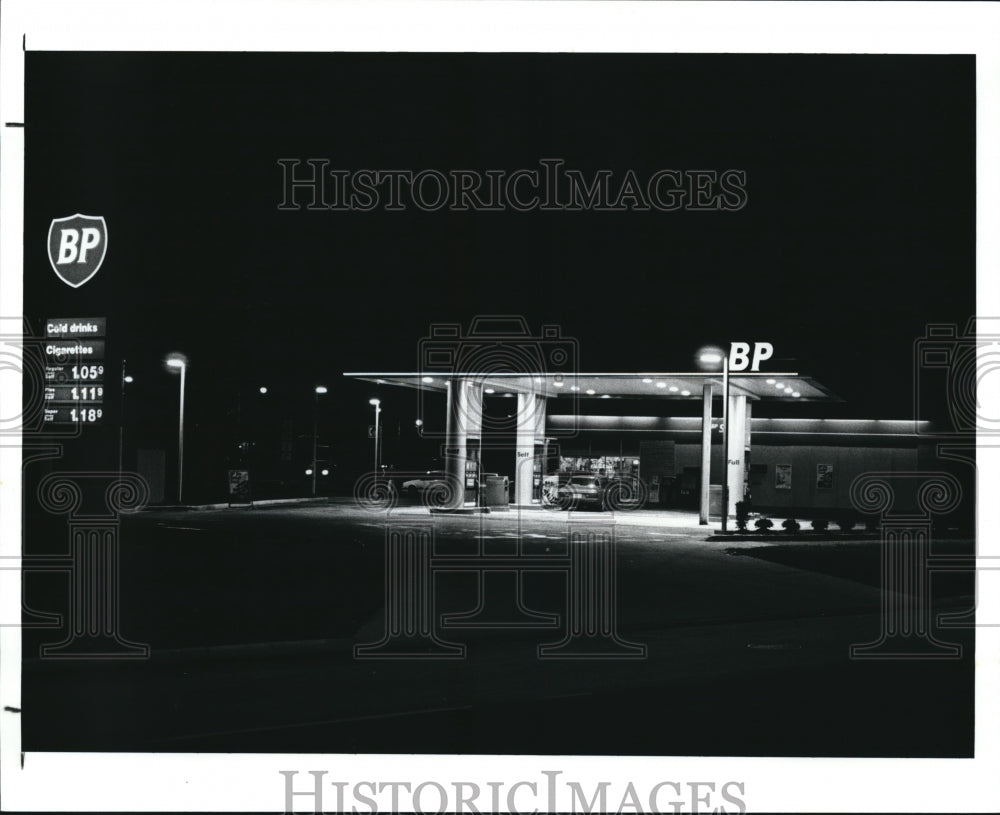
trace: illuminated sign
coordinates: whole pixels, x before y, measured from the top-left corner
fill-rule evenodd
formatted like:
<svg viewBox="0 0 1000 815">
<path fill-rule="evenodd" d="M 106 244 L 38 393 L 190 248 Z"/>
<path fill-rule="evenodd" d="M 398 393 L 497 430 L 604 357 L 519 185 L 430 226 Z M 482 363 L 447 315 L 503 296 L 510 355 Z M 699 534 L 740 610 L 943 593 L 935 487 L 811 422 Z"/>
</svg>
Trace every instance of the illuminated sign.
<svg viewBox="0 0 1000 815">
<path fill-rule="evenodd" d="M 65 406 L 45 407 L 44 412 L 44 422 L 59 424 L 94 424 L 100 422 L 103 417 L 103 408 L 99 406 L 87 407 L 72 405 L 74 406 Z"/>
<path fill-rule="evenodd" d="M 44 397 L 45 404 L 43 417 L 45 423 L 82 425 L 100 423 L 103 419 L 105 351 L 106 317 L 94 318 L 50 318 L 45 321 L 46 340 L 44 347 L 46 359 Z"/>
<path fill-rule="evenodd" d="M 104 385 L 58 385 L 45 388 L 45 400 L 50 402 L 95 403 L 103 402 L 104 394 Z"/>
<path fill-rule="evenodd" d="M 106 318 L 52 318 L 46 321 L 46 337 L 55 339 L 104 338 L 106 331 Z"/>
<path fill-rule="evenodd" d="M 105 353 L 105 344 L 103 340 L 94 340 L 90 341 L 80 340 L 55 340 L 45 344 L 45 356 L 60 361 L 64 361 L 72 359 L 87 360 L 103 360 Z"/>
<path fill-rule="evenodd" d="M 734 342 L 730 344 L 729 365 L 729 372 L 736 372 L 748 371 L 755 372 L 759 371 L 760 364 L 773 356 L 773 344 L 766 342 L 753 342 L 751 351 L 751 343 L 741 342 Z"/>
<path fill-rule="evenodd" d="M 107 250 L 107 227 L 103 216 L 88 216 L 79 214 L 55 219 L 51 222 L 48 235 L 48 256 L 52 267 L 58 277 L 71 288 L 78 288 L 95 276 L 102 264 Z"/>
</svg>

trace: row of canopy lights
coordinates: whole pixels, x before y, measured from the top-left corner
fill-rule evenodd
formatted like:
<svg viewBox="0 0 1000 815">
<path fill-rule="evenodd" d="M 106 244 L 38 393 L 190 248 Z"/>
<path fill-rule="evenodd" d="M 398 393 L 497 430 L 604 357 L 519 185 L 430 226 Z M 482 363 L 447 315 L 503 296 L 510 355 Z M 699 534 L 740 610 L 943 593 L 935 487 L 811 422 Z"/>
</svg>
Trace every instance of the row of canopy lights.
<svg viewBox="0 0 1000 815">
<path fill-rule="evenodd" d="M 797 398 L 801 398 L 801 393 L 795 390 L 790 386 L 774 379 L 769 378 L 765 380 L 767 384 L 775 386 L 778 390 L 782 391 L 787 395 Z"/>
<path fill-rule="evenodd" d="M 686 389 L 682 390 L 678 387 L 673 385 L 668 386 L 666 382 L 658 381 L 655 384 L 657 388 L 666 389 L 673 393 L 680 393 L 680 395 L 686 397 L 691 396 L 691 391 Z M 553 381 L 553 386 L 557 388 L 562 388 L 566 386 L 566 382 L 562 378 L 558 378 Z M 436 380 L 430 376 L 423 376 L 421 381 L 425 384 L 433 384 Z M 583 391 L 587 396 L 594 396 L 598 394 L 595 389 L 589 388 Z M 486 387 L 484 390 L 484 394 L 491 395 L 496 393 L 496 388 Z M 571 384 L 568 389 L 573 392 L 579 392 L 582 390 L 580 386 Z M 599 398 L 606 399 L 611 399 L 611 394 L 602 394 Z M 645 378 L 641 381 L 648 384 L 653 383 L 653 379 Z M 513 397 L 513 393 L 507 392 L 502 395 L 506 397 Z M 541 384 L 542 378 L 537 376 L 534 381 Z"/>
<path fill-rule="evenodd" d="M 645 384 L 655 384 L 655 387 L 662 389 L 666 389 L 672 393 L 680 393 L 680 395 L 686 397 L 691 395 L 691 391 L 686 389 L 681 389 L 675 385 L 667 385 L 667 383 L 663 381 L 655 381 L 651 378 L 646 377 L 641 381 Z"/>
<path fill-rule="evenodd" d="M 643 384 L 655 384 L 655 388 L 665 389 L 672 393 L 678 393 L 685 398 L 692 395 L 690 390 L 682 389 L 675 385 L 669 385 L 663 381 L 655 381 L 651 378 L 647 377 L 642 379 Z M 800 398 L 802 394 L 790 386 L 774 379 L 767 379 L 766 384 L 774 385 L 777 389 L 794 398 Z M 565 387 L 566 383 L 560 379 L 556 379 L 553 383 L 554 387 L 559 388 Z M 421 381 L 426 384 L 434 383 L 434 377 L 424 376 Z M 585 389 L 585 395 L 595 396 L 597 392 L 593 389 Z M 570 385 L 569 390 L 573 392 L 578 392 L 582 389 L 577 385 Z M 491 395 L 496 392 L 494 388 L 484 388 L 484 393 Z M 600 398 L 606 399 L 611 398 L 609 394 L 602 394 Z M 514 393 L 503 393 L 507 397 L 512 397 Z M 536 382 L 540 382 L 542 378 L 536 377 Z M 261 393 L 267 392 L 263 387 Z"/>
</svg>

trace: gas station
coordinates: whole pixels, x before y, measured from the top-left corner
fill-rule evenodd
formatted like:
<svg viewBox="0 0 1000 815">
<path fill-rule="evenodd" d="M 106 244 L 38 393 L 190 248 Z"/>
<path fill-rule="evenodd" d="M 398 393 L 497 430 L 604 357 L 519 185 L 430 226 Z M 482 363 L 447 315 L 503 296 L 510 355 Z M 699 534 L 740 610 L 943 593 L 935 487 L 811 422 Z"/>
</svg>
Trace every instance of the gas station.
<svg viewBox="0 0 1000 815">
<path fill-rule="evenodd" d="M 754 403 L 779 402 L 829 403 L 842 401 L 816 380 L 790 371 L 760 372 L 758 356 L 756 347 L 752 361 L 746 352 L 749 343 L 734 343 L 732 353 L 708 352 L 700 360 L 717 370 L 690 372 L 637 372 L 555 373 L 537 370 L 377 372 L 347 372 L 343 376 L 383 386 L 410 388 L 419 392 L 444 394 L 446 404 L 443 430 L 435 432 L 428 416 L 420 416 L 427 435 L 441 439 L 448 478 L 471 489 L 478 478 L 481 451 L 489 445 L 493 429 L 484 418 L 484 399 L 491 395 L 516 398 L 516 437 L 512 459 L 514 505 L 528 507 L 541 503 L 541 487 L 553 445 L 592 431 L 640 432 L 689 437 L 698 432 L 700 475 L 698 514 L 702 525 L 726 503 L 730 518 L 744 495 L 754 426 L 760 426 L 754 415 Z M 701 420 L 660 416 L 581 415 L 579 408 L 585 399 L 613 406 L 615 399 L 642 400 L 662 406 L 680 402 L 701 403 Z M 713 419 L 722 421 L 722 448 L 726 450 L 725 483 L 712 484 L 712 476 L 722 482 L 721 466 L 712 467 Z M 648 448 L 650 463 L 639 463 L 645 480 L 659 479 L 652 448 Z M 458 491 L 449 496 L 446 509 L 461 509 L 470 495 Z M 673 448 L 666 469 L 673 469 Z M 712 410 L 715 398 L 723 405 Z M 765 350 L 760 356 L 764 359 L 771 355 Z"/>
</svg>

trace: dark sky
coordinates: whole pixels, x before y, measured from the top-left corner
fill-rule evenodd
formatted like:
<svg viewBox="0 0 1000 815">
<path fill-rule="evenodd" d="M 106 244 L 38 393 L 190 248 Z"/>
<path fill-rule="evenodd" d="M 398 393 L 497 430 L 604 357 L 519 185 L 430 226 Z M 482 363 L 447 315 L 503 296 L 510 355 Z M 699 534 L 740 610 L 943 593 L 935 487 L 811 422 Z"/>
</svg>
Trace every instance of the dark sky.
<svg viewBox="0 0 1000 815">
<path fill-rule="evenodd" d="M 109 357 L 129 357 L 154 395 L 173 384 L 158 366 L 164 352 L 181 349 L 191 358 L 192 409 L 206 415 L 231 399 L 234 389 L 266 382 L 292 389 L 323 381 L 347 401 L 357 397 L 339 376 L 346 370 L 415 368 L 418 342 L 433 321 L 467 322 L 477 314 L 521 313 L 533 327 L 555 322 L 580 343 L 580 368 L 587 370 L 688 370 L 694 349 L 707 341 L 770 340 L 779 356 L 844 396 L 850 415 L 901 418 L 912 415 L 912 344 L 929 322 L 964 322 L 974 311 L 974 58 L 959 56 L 393 55 L 101 54 L 27 54 L 25 292 L 29 316 L 109 316 Z M 281 212 L 281 159 L 316 157 L 342 169 L 531 169 L 550 156 L 589 174 L 600 168 L 646 177 L 660 168 L 746 171 L 748 204 L 738 212 L 559 213 Z M 110 233 L 107 259 L 96 278 L 77 291 L 56 280 L 45 255 L 50 219 L 78 212 L 105 216 Z"/>
</svg>

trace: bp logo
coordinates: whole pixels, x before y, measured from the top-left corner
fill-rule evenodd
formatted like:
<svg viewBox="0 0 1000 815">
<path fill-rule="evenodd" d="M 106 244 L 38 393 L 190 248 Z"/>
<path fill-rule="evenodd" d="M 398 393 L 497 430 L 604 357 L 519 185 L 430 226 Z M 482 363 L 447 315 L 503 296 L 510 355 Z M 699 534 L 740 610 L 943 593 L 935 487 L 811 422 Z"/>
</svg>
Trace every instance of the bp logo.
<svg viewBox="0 0 1000 815">
<path fill-rule="evenodd" d="M 99 270 L 105 257 L 107 246 L 107 227 L 103 216 L 75 215 L 54 219 L 50 226 L 48 236 L 48 256 L 52 267 L 58 277 L 69 286 L 78 288 L 91 279 Z"/>
</svg>

